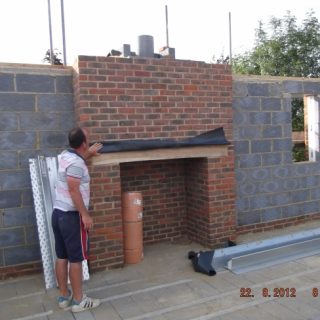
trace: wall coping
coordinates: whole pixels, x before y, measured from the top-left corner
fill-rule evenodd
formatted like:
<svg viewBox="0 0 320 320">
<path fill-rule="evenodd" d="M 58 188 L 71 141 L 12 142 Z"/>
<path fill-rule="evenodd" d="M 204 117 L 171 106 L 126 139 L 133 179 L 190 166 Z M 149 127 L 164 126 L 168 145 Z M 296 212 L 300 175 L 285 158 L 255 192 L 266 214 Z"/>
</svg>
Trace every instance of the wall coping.
<svg viewBox="0 0 320 320">
<path fill-rule="evenodd" d="M 71 75 L 73 72 L 73 68 L 70 66 L 53 65 L 35 64 L 12 63 L 0 63 L 0 72 L 7 73 L 19 73 L 28 74 L 61 75 Z"/>
<path fill-rule="evenodd" d="M 293 77 L 275 76 L 259 75 L 248 75 L 232 74 L 232 79 L 238 81 L 251 81 L 253 82 L 258 80 L 259 81 L 268 81 L 272 82 L 277 81 L 296 81 L 311 82 L 315 82 L 319 83 L 320 79 L 318 78 L 295 77 Z"/>
</svg>

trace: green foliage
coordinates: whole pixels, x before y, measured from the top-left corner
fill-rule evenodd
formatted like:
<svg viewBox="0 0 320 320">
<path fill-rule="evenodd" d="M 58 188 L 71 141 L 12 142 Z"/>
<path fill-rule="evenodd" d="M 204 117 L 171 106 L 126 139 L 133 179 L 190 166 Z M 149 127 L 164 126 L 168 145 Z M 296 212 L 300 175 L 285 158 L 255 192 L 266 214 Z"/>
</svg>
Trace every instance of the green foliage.
<svg viewBox="0 0 320 320">
<path fill-rule="evenodd" d="M 303 131 L 304 129 L 304 108 L 303 99 L 301 98 L 295 98 L 291 100 L 292 112 L 292 131 Z"/>
<path fill-rule="evenodd" d="M 292 158 L 294 162 L 308 161 L 308 157 L 307 152 L 308 152 L 305 145 L 294 145 L 292 149 Z"/>
<path fill-rule="evenodd" d="M 306 16 L 301 26 L 298 26 L 296 17 L 292 16 L 289 11 L 283 19 L 273 17 L 270 19 L 268 32 L 260 20 L 256 34 L 254 48 L 250 51 L 248 51 L 241 55 L 236 55 L 232 60 L 233 73 L 281 76 L 312 77 L 320 77 L 320 25 L 312 9 Z"/>
<path fill-rule="evenodd" d="M 61 56 L 61 52 L 58 51 L 58 49 L 54 49 L 53 52 L 53 65 L 63 65 L 63 63 L 60 57 L 58 56 Z M 50 50 L 49 48 L 46 52 L 44 59 L 43 57 L 43 62 L 49 62 L 47 63 L 51 64 L 51 55 Z"/>
</svg>

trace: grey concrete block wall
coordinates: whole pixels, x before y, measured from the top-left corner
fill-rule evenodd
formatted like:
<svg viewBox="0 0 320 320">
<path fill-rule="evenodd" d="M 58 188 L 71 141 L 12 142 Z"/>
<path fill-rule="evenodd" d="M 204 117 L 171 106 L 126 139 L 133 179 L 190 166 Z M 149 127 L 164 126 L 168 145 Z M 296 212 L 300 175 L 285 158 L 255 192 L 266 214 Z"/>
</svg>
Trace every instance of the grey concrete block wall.
<svg viewBox="0 0 320 320">
<path fill-rule="evenodd" d="M 38 155 L 55 156 L 67 145 L 67 133 L 75 124 L 73 99 L 72 74 L 72 69 L 54 66 L 7 64 L 0 64 L 0 267 L 8 267 L 25 263 L 40 261 L 41 257 L 40 252 L 32 194 L 28 160 Z"/>
<path fill-rule="evenodd" d="M 234 140 L 236 160 L 235 168 L 236 172 L 236 210 L 238 225 L 245 226 L 311 214 L 320 212 L 320 162 L 302 162 L 296 163 L 292 161 L 291 114 L 291 98 L 296 96 L 311 95 L 320 96 L 320 80 L 295 78 L 289 79 L 273 77 L 256 77 L 234 76 L 233 81 Z"/>
</svg>

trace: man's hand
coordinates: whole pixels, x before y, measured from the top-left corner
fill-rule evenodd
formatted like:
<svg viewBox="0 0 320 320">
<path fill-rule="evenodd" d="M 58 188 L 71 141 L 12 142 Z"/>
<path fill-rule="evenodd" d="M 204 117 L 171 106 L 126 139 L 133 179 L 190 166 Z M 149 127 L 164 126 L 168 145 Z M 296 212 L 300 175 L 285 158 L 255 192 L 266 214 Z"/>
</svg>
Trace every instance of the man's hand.
<svg viewBox="0 0 320 320">
<path fill-rule="evenodd" d="M 89 147 L 85 154 L 85 156 L 84 156 L 86 160 L 87 160 L 94 156 L 98 156 L 102 154 L 98 153 L 99 151 L 103 146 L 103 144 L 101 143 L 94 143 L 93 145 Z"/>
<path fill-rule="evenodd" d="M 89 230 L 93 228 L 93 220 L 91 216 L 87 213 L 86 214 L 82 213 L 81 216 L 82 222 L 84 226 L 85 231 L 86 230 Z"/>
</svg>

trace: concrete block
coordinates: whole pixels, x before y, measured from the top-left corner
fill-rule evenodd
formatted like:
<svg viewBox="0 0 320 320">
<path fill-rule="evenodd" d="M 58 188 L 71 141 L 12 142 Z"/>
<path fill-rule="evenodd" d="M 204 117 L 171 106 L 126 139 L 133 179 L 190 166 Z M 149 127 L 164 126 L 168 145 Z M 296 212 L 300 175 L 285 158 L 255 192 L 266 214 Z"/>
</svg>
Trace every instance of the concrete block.
<svg viewBox="0 0 320 320">
<path fill-rule="evenodd" d="M 315 189 L 311 189 L 310 192 L 310 199 L 313 200 L 320 200 L 320 188 L 313 188 Z"/>
<path fill-rule="evenodd" d="M 261 217 L 259 212 L 245 212 L 247 213 L 242 213 L 238 215 L 238 224 L 239 226 L 248 225 L 256 223 L 260 223 L 261 221 Z"/>
<path fill-rule="evenodd" d="M 319 187 L 320 185 L 320 177 L 319 175 L 315 175 L 313 176 L 309 176 L 305 177 L 306 183 L 306 187 L 308 188 Z"/>
<path fill-rule="evenodd" d="M 251 141 L 251 149 L 252 153 L 264 153 L 271 152 L 271 140 L 253 140 L 255 141 Z"/>
<path fill-rule="evenodd" d="M 270 208 L 263 210 L 262 209 L 261 216 L 261 220 L 262 222 L 266 222 L 282 218 L 282 211 L 281 207 L 276 207 L 278 208 Z"/>
<path fill-rule="evenodd" d="M 47 93 L 54 92 L 54 80 L 55 78 L 53 76 L 45 75 L 20 74 L 19 74 L 17 75 L 16 76 L 16 82 L 17 90 L 21 92 L 32 92 Z"/>
<path fill-rule="evenodd" d="M 281 99 L 279 98 L 262 98 L 261 105 L 261 110 L 264 111 L 280 111 L 282 110 Z"/>
<path fill-rule="evenodd" d="M 249 123 L 252 125 L 266 125 L 271 124 L 271 113 L 269 112 L 251 112 L 249 115 Z"/>
<path fill-rule="evenodd" d="M 309 201 L 310 199 L 310 190 L 294 190 L 296 191 L 291 191 L 291 195 L 294 202 L 302 202 Z"/>
<path fill-rule="evenodd" d="M 292 152 L 290 151 L 284 151 L 286 152 L 282 152 L 282 164 L 286 164 L 288 165 L 292 164 Z"/>
<path fill-rule="evenodd" d="M 283 180 L 282 186 L 284 191 L 286 191 L 295 190 L 299 188 L 300 184 L 300 179 L 296 178 L 289 178 L 291 179 L 287 179 Z"/>
<path fill-rule="evenodd" d="M 239 212 L 246 211 L 250 209 L 250 205 L 249 198 L 245 197 L 241 198 L 236 199 L 236 211 Z"/>
<path fill-rule="evenodd" d="M 0 208 L 10 208 L 17 207 L 21 206 L 22 202 L 22 192 L 19 190 L 12 190 L 10 191 L 0 191 Z"/>
<path fill-rule="evenodd" d="M 292 130 L 291 121 L 285 124 L 282 124 L 282 136 L 283 138 L 292 139 Z"/>
<path fill-rule="evenodd" d="M 248 95 L 251 96 L 269 96 L 269 84 L 263 83 L 248 83 Z"/>
<path fill-rule="evenodd" d="M 283 109 L 282 111 L 286 112 L 290 112 L 291 114 L 292 110 L 292 101 L 291 97 L 287 98 L 288 97 L 284 97 L 282 101 L 283 101 Z"/>
<path fill-rule="evenodd" d="M 1 74 L 0 75 L 0 90 L 1 92 L 5 92 L 14 91 L 14 78 L 13 74 L 7 74 L 3 73 Z"/>
<path fill-rule="evenodd" d="M 234 125 L 239 126 L 243 125 L 247 125 L 250 124 L 249 120 L 248 120 L 250 113 L 248 112 L 235 112 L 233 117 L 233 121 Z"/>
<path fill-rule="evenodd" d="M 57 76 L 56 79 L 56 92 L 59 93 L 73 93 L 73 79 L 72 75 L 68 76 Z"/>
<path fill-rule="evenodd" d="M 261 156 L 257 154 L 249 154 L 245 155 L 245 154 L 240 156 L 238 162 L 238 167 L 241 168 L 247 168 L 260 167 L 261 165 Z"/>
<path fill-rule="evenodd" d="M 291 166 L 281 166 L 283 167 L 271 168 L 271 178 L 290 178 L 292 173 Z"/>
<path fill-rule="evenodd" d="M 18 171 L 0 171 L 0 189 L 5 190 L 16 189 L 14 190 L 21 189 L 31 187 L 30 176 L 30 175 L 29 171 L 25 170 L 21 171 L 22 170 Z"/>
<path fill-rule="evenodd" d="M 291 153 L 292 147 L 292 140 L 289 138 L 285 138 L 283 139 L 274 139 L 273 142 L 273 150 L 274 152 L 281 151 L 290 151 Z"/>
<path fill-rule="evenodd" d="M 58 149 L 42 149 L 38 150 L 28 150 L 20 151 L 19 154 L 19 166 L 21 169 L 26 168 L 30 169 L 29 168 L 29 159 L 32 158 L 37 158 L 38 155 L 44 156 L 48 157 L 55 156 L 59 153 Z"/>
<path fill-rule="evenodd" d="M 245 140 L 246 141 L 241 140 L 243 141 L 235 141 L 234 144 L 235 153 L 238 155 L 243 154 L 248 154 L 249 152 L 249 141 Z"/>
<path fill-rule="evenodd" d="M 9 228 L 11 229 L 4 229 L 0 230 L 0 243 L 1 247 L 9 247 L 14 246 L 21 245 L 25 242 L 24 239 L 24 233 L 22 229 L 23 228 L 13 228 L 15 229 Z"/>
<path fill-rule="evenodd" d="M 302 207 L 302 212 L 305 214 L 317 213 L 319 212 L 320 202 L 320 201 L 310 201 L 306 202 L 301 205 Z"/>
<path fill-rule="evenodd" d="M 29 159 L 38 157 L 39 155 L 44 156 L 56 156 L 58 153 L 58 149 L 54 148 L 52 149 L 40 149 L 34 150 L 36 149 L 30 150 L 23 150 L 19 152 L 19 160 L 18 158 L 19 163 L 19 167 L 22 169 L 27 168 L 29 171 Z"/>
<path fill-rule="evenodd" d="M 304 91 L 303 92 L 305 93 L 319 95 L 320 89 L 320 83 L 318 82 L 305 82 L 303 83 L 304 87 Z"/>
<path fill-rule="evenodd" d="M 269 96 L 272 97 L 281 97 L 282 95 L 282 84 L 281 82 L 279 83 L 270 83 L 269 86 Z"/>
<path fill-rule="evenodd" d="M 260 99 L 256 97 L 246 97 L 242 98 L 234 98 L 232 104 L 233 107 L 236 112 L 241 112 L 242 110 L 249 111 L 259 111 L 260 109 Z"/>
<path fill-rule="evenodd" d="M 268 153 L 262 154 L 262 166 L 267 166 L 280 165 L 282 160 L 282 154 L 278 152 L 279 153 L 271 152 L 273 153 Z"/>
<path fill-rule="evenodd" d="M 43 112 L 38 112 L 36 113 L 20 114 L 20 124 L 21 130 L 28 130 L 32 129 L 37 130 L 51 130 L 58 129 L 59 127 L 59 117 L 57 113 Z"/>
<path fill-rule="evenodd" d="M 258 189 L 260 193 L 271 193 L 278 192 L 282 190 L 281 185 L 282 184 L 278 181 L 268 181 L 264 182 L 261 182 Z"/>
<path fill-rule="evenodd" d="M 65 131 L 69 131 L 70 130 L 74 127 L 76 126 L 75 116 L 73 112 L 70 112 L 66 113 L 59 113 L 59 128 Z"/>
<path fill-rule="evenodd" d="M 39 243 L 39 239 L 38 232 L 36 225 L 32 226 L 30 226 L 26 227 L 26 244 L 29 245 L 33 244 L 37 244 Z"/>
<path fill-rule="evenodd" d="M 16 151 L 7 151 L 3 152 L 0 152 L 0 170 L 10 169 L 14 169 L 18 167 L 18 152 Z"/>
<path fill-rule="evenodd" d="M 262 130 L 262 137 L 265 138 L 277 138 L 282 137 L 282 127 L 280 126 L 264 126 Z"/>
<path fill-rule="evenodd" d="M 273 204 L 273 200 L 272 195 L 268 194 L 258 194 L 250 198 L 250 208 L 253 210 L 257 210 L 262 208 L 271 207 Z"/>
<path fill-rule="evenodd" d="M 0 131 L 14 131 L 18 129 L 18 117 L 16 113 L 3 112 L 1 113 L 0 114 Z"/>
<path fill-rule="evenodd" d="M 256 126 L 245 126 L 239 128 L 239 138 L 240 140 L 247 139 L 249 140 L 262 138 L 260 127 Z"/>
<path fill-rule="evenodd" d="M 240 197 L 245 196 L 255 195 L 257 192 L 257 183 L 247 182 L 242 184 L 239 187 L 238 194 Z"/>
<path fill-rule="evenodd" d="M 3 219 L 3 226 L 6 227 L 24 226 L 27 225 L 36 225 L 36 221 L 35 212 L 33 207 L 25 207 L 21 208 L 9 208 L 4 210 Z"/>
<path fill-rule="evenodd" d="M 293 199 L 291 192 L 283 192 L 279 193 L 273 194 L 272 205 L 277 206 L 281 206 L 288 205 L 295 202 Z"/>
<path fill-rule="evenodd" d="M 238 169 L 235 171 L 236 181 L 240 184 L 248 180 L 248 176 L 250 175 L 250 171 L 252 170 L 244 170 Z"/>
<path fill-rule="evenodd" d="M 301 81 L 293 81 L 289 80 L 287 81 L 283 81 L 283 89 L 285 93 L 303 93 L 303 82 Z"/>
<path fill-rule="evenodd" d="M 250 176 L 253 181 L 264 180 L 268 179 L 268 178 L 270 175 L 270 169 L 268 168 L 253 168 L 251 171 Z"/>
<path fill-rule="evenodd" d="M 0 111 L 8 111 L 12 112 L 17 111 L 31 112 L 35 111 L 35 95 L 29 94 L 0 93 Z"/>
<path fill-rule="evenodd" d="M 299 164 L 292 167 L 293 171 L 293 173 L 297 176 L 302 176 L 311 175 L 318 171 L 319 170 L 319 166 L 317 163 L 315 167 L 313 163 L 299 163 Z"/>
<path fill-rule="evenodd" d="M 0 132 L 0 149 L 5 150 L 12 150 L 27 149 L 31 149 L 35 148 L 36 144 L 36 133 L 34 132 Z"/>
<path fill-rule="evenodd" d="M 287 205 L 289 206 L 282 207 L 282 218 L 286 218 L 295 217 L 303 214 L 302 208 L 301 206 L 296 204 L 291 204 L 293 205 Z"/>
<path fill-rule="evenodd" d="M 44 112 L 74 112 L 73 95 L 69 94 L 64 94 L 58 95 L 52 94 L 49 94 L 45 95 L 39 95 L 39 102 L 38 100 L 39 111 Z"/>
<path fill-rule="evenodd" d="M 31 188 L 29 189 L 24 189 L 22 192 L 22 206 L 25 207 L 32 206 L 33 204 L 33 197 L 32 190 Z"/>
<path fill-rule="evenodd" d="M 280 112 L 276 112 L 272 113 L 272 124 L 277 125 L 277 124 L 290 125 L 290 129 L 291 127 L 291 112 L 283 111 L 278 111 Z"/>
<path fill-rule="evenodd" d="M 4 252 L 5 265 L 7 266 L 14 265 L 27 262 L 35 261 L 39 261 L 41 258 L 40 249 L 38 244 L 36 244 L 26 247 L 24 246 L 11 248 L 9 249 L 5 249 Z"/>
<path fill-rule="evenodd" d="M 248 94 L 248 88 L 247 83 L 241 82 L 239 82 L 235 80 L 234 82 L 233 80 L 233 86 L 232 88 L 233 92 L 233 96 L 236 97 L 246 97 Z"/>
<path fill-rule="evenodd" d="M 45 148 L 45 149 L 50 148 L 60 148 L 67 147 L 68 145 L 67 135 L 65 132 L 53 131 L 48 131 L 44 132 L 40 132 L 40 149 Z"/>
</svg>

